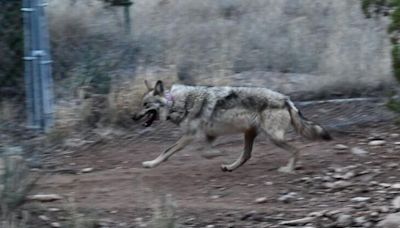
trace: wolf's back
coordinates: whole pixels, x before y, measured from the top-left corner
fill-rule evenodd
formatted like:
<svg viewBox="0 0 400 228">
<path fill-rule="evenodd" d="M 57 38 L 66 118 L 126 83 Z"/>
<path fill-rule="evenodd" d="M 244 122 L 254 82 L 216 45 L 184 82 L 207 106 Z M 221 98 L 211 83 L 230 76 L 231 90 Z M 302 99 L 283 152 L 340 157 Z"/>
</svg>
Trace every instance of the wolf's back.
<svg viewBox="0 0 400 228">
<path fill-rule="evenodd" d="M 331 140 L 332 138 L 331 136 L 323 127 L 316 123 L 305 118 L 302 114 L 288 98 L 285 102 L 291 117 L 292 123 L 292 124 L 297 132 L 303 136 L 309 139 L 316 140 L 316 139 Z"/>
</svg>

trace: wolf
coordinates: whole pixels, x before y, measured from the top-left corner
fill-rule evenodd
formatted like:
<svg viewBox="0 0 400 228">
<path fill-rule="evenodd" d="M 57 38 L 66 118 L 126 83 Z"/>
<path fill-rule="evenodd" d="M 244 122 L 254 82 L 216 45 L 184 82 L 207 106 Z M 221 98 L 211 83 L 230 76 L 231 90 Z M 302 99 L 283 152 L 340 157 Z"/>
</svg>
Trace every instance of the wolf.
<svg viewBox="0 0 400 228">
<path fill-rule="evenodd" d="M 308 139 L 315 140 L 330 140 L 331 136 L 325 128 L 318 124 L 305 118 L 288 96 L 266 88 L 258 87 L 205 86 L 194 86 L 175 84 L 169 90 L 165 90 L 163 81 L 158 80 L 153 87 L 145 80 L 147 90 L 142 99 L 142 110 L 133 115 L 132 119 L 136 121 L 145 119 L 143 125 L 148 128 L 155 120 L 170 121 L 179 126 L 183 133 L 182 137 L 174 144 L 161 153 L 156 159 L 141 163 L 146 168 L 152 168 L 167 160 L 171 156 L 184 148 L 194 140 L 201 137 L 205 138 L 205 149 L 211 150 L 217 137 L 222 135 L 240 133 L 244 133 L 244 148 L 241 154 L 232 164 L 221 164 L 222 171 L 232 171 L 238 168 L 250 159 L 255 138 L 261 134 L 265 135 L 277 146 L 289 152 L 291 155 L 287 164 L 278 170 L 289 174 L 294 172 L 300 151 L 285 140 L 285 134 L 291 125 L 301 135 Z"/>
</svg>

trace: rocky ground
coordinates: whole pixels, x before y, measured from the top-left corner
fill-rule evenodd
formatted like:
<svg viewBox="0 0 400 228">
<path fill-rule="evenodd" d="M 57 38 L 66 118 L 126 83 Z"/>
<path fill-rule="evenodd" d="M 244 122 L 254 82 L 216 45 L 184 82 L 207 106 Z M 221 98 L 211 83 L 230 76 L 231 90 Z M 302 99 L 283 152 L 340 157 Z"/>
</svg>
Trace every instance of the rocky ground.
<svg viewBox="0 0 400 228">
<path fill-rule="evenodd" d="M 100 227 L 174 227 L 168 224 L 176 224 L 180 227 L 308 227 L 400 227 L 400 138 L 400 129 L 390 120 L 382 120 L 370 121 L 361 125 L 331 130 L 335 140 L 328 142 L 309 142 L 290 132 L 288 141 L 302 150 L 301 161 L 295 174 L 278 173 L 277 169 L 287 161 L 289 155 L 259 136 L 251 160 L 236 171 L 229 173 L 221 172 L 219 164 L 233 161 L 240 153 L 242 142 L 239 136 L 221 138 L 217 147 L 223 150 L 223 156 L 208 160 L 202 157 L 197 149 L 199 143 L 173 156 L 165 163 L 154 169 L 143 169 L 140 165 L 142 161 L 153 159 L 179 136 L 179 131 L 171 125 L 165 124 L 149 129 L 140 129 L 132 132 L 118 131 L 113 129 L 98 131 L 96 137 L 85 139 L 69 139 L 61 147 L 45 155 L 43 162 L 39 169 L 43 174 L 30 194 L 56 194 L 56 199 L 30 199 L 24 208 L 36 208 L 32 213 L 35 222 L 43 227 L 70 227 L 71 220 L 96 223 Z M 306 115 L 315 119 L 334 118 L 319 114 L 338 106 L 328 106 L 321 110 L 305 110 Z"/>
</svg>

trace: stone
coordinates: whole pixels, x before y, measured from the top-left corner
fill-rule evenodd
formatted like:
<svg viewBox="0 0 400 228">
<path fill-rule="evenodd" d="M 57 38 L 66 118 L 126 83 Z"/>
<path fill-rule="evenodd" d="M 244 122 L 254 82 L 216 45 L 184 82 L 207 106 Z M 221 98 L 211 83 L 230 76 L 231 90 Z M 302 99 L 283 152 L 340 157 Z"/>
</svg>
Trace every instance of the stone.
<svg viewBox="0 0 400 228">
<path fill-rule="evenodd" d="M 43 221 L 48 221 L 51 219 L 45 215 L 41 215 L 37 217 L 39 218 L 39 219 Z"/>
<path fill-rule="evenodd" d="M 248 219 L 252 217 L 257 214 L 257 211 L 251 211 L 247 213 L 241 217 L 242 222 L 243 221 Z"/>
<path fill-rule="evenodd" d="M 396 213 L 394 214 L 390 214 L 385 217 L 381 222 L 379 222 L 377 226 L 379 227 L 386 228 L 399 228 L 400 226 L 400 213 Z"/>
<path fill-rule="evenodd" d="M 397 209 L 400 209 L 400 196 L 398 196 L 392 200 L 392 206 Z"/>
<path fill-rule="evenodd" d="M 57 222 L 54 222 L 50 223 L 50 226 L 54 228 L 60 228 L 61 226 L 61 224 Z"/>
<path fill-rule="evenodd" d="M 48 202 L 57 200 L 61 200 L 63 198 L 60 195 L 56 194 L 39 194 L 35 195 L 27 196 L 27 198 L 28 200 L 44 202 Z"/>
<path fill-rule="evenodd" d="M 359 217 L 356 217 L 354 220 L 355 223 L 359 225 L 362 225 L 366 223 L 367 221 L 365 217 L 363 216 Z"/>
<path fill-rule="evenodd" d="M 257 198 L 255 201 L 255 203 L 260 204 L 268 202 L 267 201 L 267 197 L 259 197 L 261 198 Z"/>
<path fill-rule="evenodd" d="M 334 147 L 335 150 L 347 150 L 349 147 L 343 144 L 336 144 Z"/>
<path fill-rule="evenodd" d="M 340 214 L 337 219 L 337 222 L 340 227 L 347 227 L 351 226 L 351 225 L 353 221 L 352 216 L 351 216 L 347 214 Z"/>
<path fill-rule="evenodd" d="M 329 182 L 324 184 L 324 187 L 332 189 L 336 189 L 337 190 L 346 188 L 352 185 L 352 183 L 348 181 L 345 181 L 341 180 L 339 181 L 333 182 Z"/>
<path fill-rule="evenodd" d="M 368 197 L 355 197 L 350 200 L 353 202 L 366 202 L 370 200 L 372 198 Z"/>
<path fill-rule="evenodd" d="M 295 198 L 297 195 L 298 194 L 294 192 L 290 192 L 290 193 L 284 195 L 278 198 L 279 201 L 286 203 L 288 203 L 295 199 Z"/>
<path fill-rule="evenodd" d="M 391 184 L 391 188 L 396 189 L 400 189 L 400 183 L 396 183 L 392 185 Z"/>
<path fill-rule="evenodd" d="M 394 138 L 398 138 L 400 135 L 400 134 L 396 133 L 392 133 L 391 135 L 390 133 L 390 137 Z"/>
<path fill-rule="evenodd" d="M 309 213 L 307 217 L 319 217 L 317 218 L 322 217 L 323 217 L 326 212 L 326 210 L 322 210 L 324 211 L 313 212 Z"/>
<path fill-rule="evenodd" d="M 58 212 L 62 210 L 58 208 L 57 208 L 48 208 L 48 211 L 51 212 Z"/>
<path fill-rule="evenodd" d="M 91 167 L 87 167 L 89 168 L 85 168 L 80 171 L 83 173 L 88 173 L 93 171 L 95 169 Z"/>
<path fill-rule="evenodd" d="M 364 156 L 368 155 L 368 152 L 365 150 L 358 147 L 354 147 L 351 149 L 351 153 L 358 156 Z"/>
<path fill-rule="evenodd" d="M 287 221 L 283 221 L 278 224 L 283 225 L 295 225 L 293 226 L 299 225 L 303 225 L 307 224 L 311 222 L 316 218 L 314 217 L 307 217 L 303 218 L 294 220 Z"/>
<path fill-rule="evenodd" d="M 385 140 L 373 140 L 369 142 L 368 145 L 371 146 L 381 146 L 387 143 L 386 142 Z"/>
</svg>

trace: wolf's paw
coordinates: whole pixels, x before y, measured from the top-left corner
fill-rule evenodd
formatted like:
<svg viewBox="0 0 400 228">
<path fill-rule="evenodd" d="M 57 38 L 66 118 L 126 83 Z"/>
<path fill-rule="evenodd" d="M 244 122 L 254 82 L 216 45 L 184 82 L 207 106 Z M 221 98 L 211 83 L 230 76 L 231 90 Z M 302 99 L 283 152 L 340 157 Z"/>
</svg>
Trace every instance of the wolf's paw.
<svg viewBox="0 0 400 228">
<path fill-rule="evenodd" d="M 227 165 L 221 165 L 221 170 L 224 172 L 231 172 L 234 170 L 230 169 Z"/>
<path fill-rule="evenodd" d="M 280 167 L 278 170 L 279 172 L 289 174 L 295 174 L 295 172 L 293 168 L 288 166 L 283 166 L 285 167 Z"/>
<path fill-rule="evenodd" d="M 153 168 L 155 165 L 153 161 L 144 161 L 146 162 L 142 162 L 142 166 L 145 168 Z"/>
</svg>

